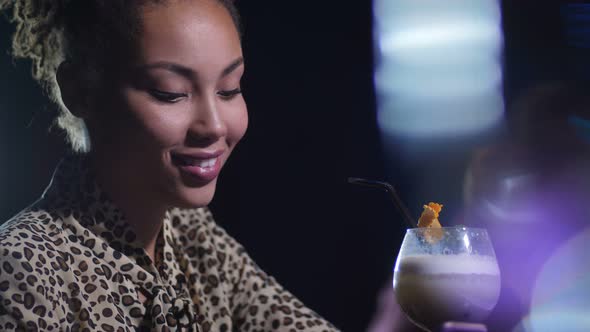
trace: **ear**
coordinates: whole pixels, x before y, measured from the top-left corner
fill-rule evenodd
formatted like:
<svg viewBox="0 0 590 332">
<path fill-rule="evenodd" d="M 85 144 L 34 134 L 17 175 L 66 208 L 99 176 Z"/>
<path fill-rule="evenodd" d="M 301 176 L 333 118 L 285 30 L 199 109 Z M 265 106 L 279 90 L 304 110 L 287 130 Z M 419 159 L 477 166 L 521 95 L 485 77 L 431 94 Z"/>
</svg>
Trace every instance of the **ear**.
<svg viewBox="0 0 590 332">
<path fill-rule="evenodd" d="M 56 74 L 56 78 L 58 83 L 63 103 L 74 116 L 85 119 L 89 117 L 89 97 L 85 85 L 79 81 L 81 81 L 79 73 L 80 73 L 75 65 L 68 61 L 64 61 L 59 66 Z"/>
</svg>

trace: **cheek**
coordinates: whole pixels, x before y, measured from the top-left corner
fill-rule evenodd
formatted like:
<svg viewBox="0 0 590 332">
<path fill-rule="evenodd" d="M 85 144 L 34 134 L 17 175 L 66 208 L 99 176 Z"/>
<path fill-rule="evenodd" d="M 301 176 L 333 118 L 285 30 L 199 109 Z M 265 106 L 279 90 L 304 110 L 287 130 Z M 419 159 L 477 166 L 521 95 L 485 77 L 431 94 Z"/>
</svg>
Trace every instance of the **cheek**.
<svg viewBox="0 0 590 332">
<path fill-rule="evenodd" d="M 180 104 L 170 104 L 172 105 L 159 104 L 149 100 L 149 97 L 133 95 L 132 94 L 128 96 L 128 105 L 127 109 L 131 116 L 133 122 L 128 128 L 134 128 L 133 136 L 139 136 L 139 143 L 145 148 L 146 138 L 152 145 L 152 147 L 167 147 L 177 144 L 183 140 L 183 136 L 187 129 L 187 125 L 190 121 L 190 114 L 185 108 L 187 107 Z"/>
<path fill-rule="evenodd" d="M 245 134 L 248 126 L 248 117 L 247 108 L 244 99 L 240 97 L 240 100 L 236 100 L 236 104 L 229 107 L 224 111 L 224 115 L 225 121 L 227 128 L 227 138 L 229 147 L 232 148 L 240 141 Z"/>
</svg>

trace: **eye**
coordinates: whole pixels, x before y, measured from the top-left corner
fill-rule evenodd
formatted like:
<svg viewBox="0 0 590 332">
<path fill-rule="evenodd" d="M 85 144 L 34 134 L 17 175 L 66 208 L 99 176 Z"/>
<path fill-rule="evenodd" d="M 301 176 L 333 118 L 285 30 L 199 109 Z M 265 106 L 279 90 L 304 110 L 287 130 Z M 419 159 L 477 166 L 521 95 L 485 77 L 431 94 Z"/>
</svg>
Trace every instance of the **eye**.
<svg viewBox="0 0 590 332">
<path fill-rule="evenodd" d="M 237 89 L 229 90 L 222 90 L 217 92 L 217 93 L 222 99 L 226 99 L 227 100 L 231 99 L 237 95 L 241 94 L 242 92 L 241 88 L 235 88 Z"/>
<path fill-rule="evenodd" d="M 184 93 L 178 93 L 162 91 L 155 89 L 151 89 L 149 92 L 151 96 L 162 102 L 171 103 L 175 103 L 188 96 L 188 94 Z"/>
</svg>

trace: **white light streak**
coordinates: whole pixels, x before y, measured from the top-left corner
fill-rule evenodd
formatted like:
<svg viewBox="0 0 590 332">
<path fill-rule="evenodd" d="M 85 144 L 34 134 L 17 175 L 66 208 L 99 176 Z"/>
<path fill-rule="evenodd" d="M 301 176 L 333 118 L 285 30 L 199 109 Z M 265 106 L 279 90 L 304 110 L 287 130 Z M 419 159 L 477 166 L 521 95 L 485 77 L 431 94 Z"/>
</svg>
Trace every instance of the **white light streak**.
<svg viewBox="0 0 590 332">
<path fill-rule="evenodd" d="M 476 134 L 494 126 L 501 121 L 504 107 L 502 95 L 502 70 L 500 60 L 502 41 L 499 6 L 496 0 L 450 0 L 442 2 L 438 0 L 375 0 L 375 41 L 378 53 L 375 75 L 375 84 L 378 97 L 378 118 L 381 129 L 386 133 L 408 138 L 441 137 Z"/>
</svg>

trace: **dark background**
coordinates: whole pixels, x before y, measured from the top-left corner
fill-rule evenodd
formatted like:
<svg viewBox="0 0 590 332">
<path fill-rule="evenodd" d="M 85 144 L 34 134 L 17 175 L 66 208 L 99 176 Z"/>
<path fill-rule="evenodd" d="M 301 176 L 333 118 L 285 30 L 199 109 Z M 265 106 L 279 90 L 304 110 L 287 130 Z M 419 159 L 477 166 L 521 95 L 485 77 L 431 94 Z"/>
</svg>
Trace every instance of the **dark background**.
<svg viewBox="0 0 590 332">
<path fill-rule="evenodd" d="M 439 190 L 417 186 L 422 175 L 420 169 L 396 152 L 396 143 L 381 139 L 376 123 L 373 83 L 372 9 L 370 1 L 240 1 L 239 5 L 244 25 L 244 48 L 247 72 L 244 82 L 244 91 L 250 114 L 250 126 L 246 137 L 223 172 L 212 208 L 219 222 L 246 247 L 257 263 L 307 304 L 345 331 L 360 331 L 366 328 L 374 310 L 378 290 L 388 282 L 403 234 L 400 218 L 384 194 L 346 185 L 348 175 L 387 180 L 395 184 L 416 216 L 423 201 L 438 200 L 447 203 L 451 216 L 460 204 L 462 177 L 473 145 L 440 153 L 440 174 L 456 185 Z M 48 131 L 54 109 L 46 103 L 40 89 L 30 77 L 29 62 L 13 61 L 8 53 L 12 28 L 4 19 L 0 21 L 0 220 L 6 220 L 39 197 L 49 180 L 55 165 L 65 151 L 61 133 Z M 505 94 L 507 104 L 533 80 L 562 78 L 565 64 L 558 2 L 522 1 L 508 0 L 503 3 L 503 25 L 505 32 Z"/>
</svg>

